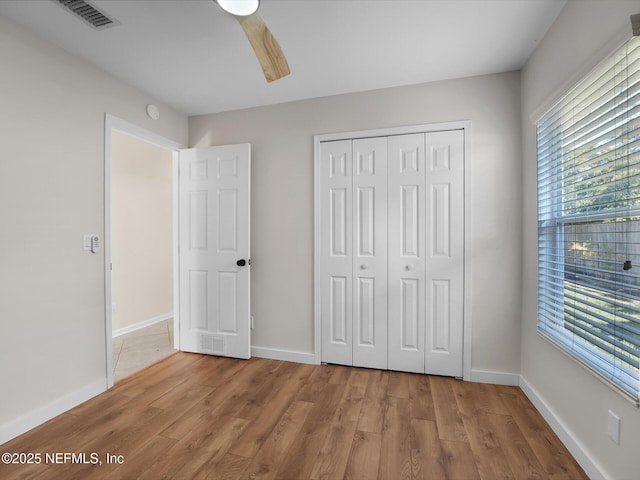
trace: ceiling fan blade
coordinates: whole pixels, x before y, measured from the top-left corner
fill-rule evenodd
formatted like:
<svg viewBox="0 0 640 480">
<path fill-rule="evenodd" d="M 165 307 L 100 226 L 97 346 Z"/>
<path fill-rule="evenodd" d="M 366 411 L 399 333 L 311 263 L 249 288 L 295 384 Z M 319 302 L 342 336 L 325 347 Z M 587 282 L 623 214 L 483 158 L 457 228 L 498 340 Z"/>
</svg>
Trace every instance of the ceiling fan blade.
<svg viewBox="0 0 640 480">
<path fill-rule="evenodd" d="M 278 43 L 257 13 L 251 15 L 237 18 L 249 41 L 263 70 L 267 82 L 272 82 L 290 74 L 290 70 L 285 57 Z"/>
</svg>

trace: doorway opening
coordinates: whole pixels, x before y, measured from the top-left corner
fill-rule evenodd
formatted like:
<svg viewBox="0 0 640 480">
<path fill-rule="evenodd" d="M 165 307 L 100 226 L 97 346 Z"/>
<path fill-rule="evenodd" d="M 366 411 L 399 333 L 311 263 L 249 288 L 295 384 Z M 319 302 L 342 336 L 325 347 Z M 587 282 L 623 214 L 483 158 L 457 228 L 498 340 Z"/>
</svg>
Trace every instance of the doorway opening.
<svg viewBox="0 0 640 480">
<path fill-rule="evenodd" d="M 173 353 L 173 320 L 172 221 L 173 216 L 172 183 L 172 152 L 120 131 L 113 131 L 111 141 L 111 256 L 113 364 L 114 383 Z"/>
<path fill-rule="evenodd" d="M 179 345 L 177 291 L 177 152 L 183 146 L 107 114 L 105 125 L 105 294 L 107 373 L 107 387 L 133 373 L 160 360 L 176 351 Z"/>
</svg>

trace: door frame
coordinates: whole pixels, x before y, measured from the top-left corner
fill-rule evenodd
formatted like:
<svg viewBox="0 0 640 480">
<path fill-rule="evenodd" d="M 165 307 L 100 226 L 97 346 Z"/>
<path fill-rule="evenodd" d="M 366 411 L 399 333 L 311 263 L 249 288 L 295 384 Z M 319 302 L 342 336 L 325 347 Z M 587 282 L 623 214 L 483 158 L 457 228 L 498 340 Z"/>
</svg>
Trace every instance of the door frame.
<svg viewBox="0 0 640 480">
<path fill-rule="evenodd" d="M 172 152 L 173 238 L 173 277 L 174 331 L 174 348 L 178 349 L 179 343 L 179 303 L 178 224 L 178 193 L 179 183 L 178 172 L 179 150 L 187 148 L 186 146 L 157 134 L 151 131 L 106 113 L 105 118 L 104 171 L 104 271 L 105 325 L 106 374 L 107 382 L 106 389 L 113 387 L 113 367 L 112 316 L 111 261 L 111 168 L 112 164 L 111 153 L 112 130 L 118 131 Z"/>
<path fill-rule="evenodd" d="M 470 120 L 395 127 L 358 131 L 323 134 L 314 136 L 314 338 L 315 364 L 321 364 L 321 344 L 320 251 L 319 247 L 321 234 L 319 208 L 320 204 L 320 142 L 345 140 L 363 138 L 402 135 L 418 133 L 427 133 L 451 130 L 464 130 L 464 241 L 463 322 L 463 380 L 471 380 L 472 297 L 472 241 L 472 215 L 473 211 L 472 194 L 472 170 L 471 151 L 472 124 Z"/>
</svg>

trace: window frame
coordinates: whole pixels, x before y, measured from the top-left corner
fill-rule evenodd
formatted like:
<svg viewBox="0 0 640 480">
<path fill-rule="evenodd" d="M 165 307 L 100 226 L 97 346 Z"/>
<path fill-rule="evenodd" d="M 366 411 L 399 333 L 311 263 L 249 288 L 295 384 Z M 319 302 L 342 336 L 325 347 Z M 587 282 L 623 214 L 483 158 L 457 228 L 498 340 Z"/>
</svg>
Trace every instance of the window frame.
<svg viewBox="0 0 640 480">
<path fill-rule="evenodd" d="M 567 288 L 565 244 L 565 230 L 567 226 L 589 223 L 597 224 L 597 220 L 618 220 L 620 210 L 627 214 L 631 209 L 625 206 L 617 207 L 617 203 L 624 200 L 615 200 L 616 208 L 596 213 L 565 212 L 565 199 L 572 195 L 563 191 L 567 185 L 563 173 L 571 168 L 572 155 L 565 159 L 565 143 L 561 133 L 575 129 L 581 123 L 574 118 L 569 105 L 579 104 L 582 93 L 593 87 L 609 73 L 604 67 L 610 63 L 613 71 L 623 49 L 636 42 L 632 57 L 625 53 L 625 63 L 630 58 L 636 58 L 640 61 L 640 49 L 637 45 L 638 39 L 632 39 L 617 48 L 593 70 L 587 74 L 535 121 L 536 131 L 537 186 L 538 268 L 537 331 L 542 336 L 627 398 L 638 407 L 640 406 L 640 368 L 636 370 L 618 361 L 620 353 L 607 353 L 598 346 L 598 340 L 591 342 L 581 337 L 576 328 L 567 329 Z M 604 123 L 617 125 L 619 112 L 614 108 L 604 109 L 605 103 L 595 103 L 594 109 L 587 116 L 602 108 L 606 112 L 598 121 L 603 118 Z M 587 282 L 574 279 L 573 285 L 592 289 Z M 606 325 L 615 331 L 618 314 L 613 314 L 611 322 Z M 604 164 L 603 170 L 609 165 L 616 168 L 619 161 L 616 157 Z M 587 306 L 589 316 L 600 309 L 595 306 Z M 625 96 L 630 91 L 628 80 L 631 76 L 627 70 Z M 541 138 L 546 141 L 559 139 L 557 144 L 553 142 L 541 144 Z M 613 105 L 618 104 L 615 92 L 611 100 Z M 622 137 L 613 127 L 616 141 Z M 616 346 L 615 341 L 620 337 L 616 332 L 612 345 Z M 629 117 L 625 116 L 624 125 L 628 127 Z M 609 342 L 595 334 L 604 344 Z M 575 143 L 566 142 L 575 149 Z M 640 205 L 633 210 L 640 211 Z M 591 126 L 591 120 L 585 124 Z M 541 149 L 547 152 L 541 155 Z"/>
</svg>

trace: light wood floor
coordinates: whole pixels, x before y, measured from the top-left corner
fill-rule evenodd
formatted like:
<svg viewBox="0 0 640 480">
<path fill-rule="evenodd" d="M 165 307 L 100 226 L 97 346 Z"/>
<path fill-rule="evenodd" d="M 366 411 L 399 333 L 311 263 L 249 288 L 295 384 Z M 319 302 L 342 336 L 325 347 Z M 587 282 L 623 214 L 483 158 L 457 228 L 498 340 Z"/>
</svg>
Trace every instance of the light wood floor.
<svg viewBox="0 0 640 480">
<path fill-rule="evenodd" d="M 0 465 L 1 479 L 191 479 L 362 479 L 524 479 L 587 479 L 584 473 L 519 388 L 465 382 L 448 378 L 335 366 L 315 366 L 261 359 L 246 361 L 178 353 L 122 381 L 116 387 L 0 447 L 0 452 L 42 453 L 41 465 Z M 95 452 L 103 465 L 65 463 L 45 464 L 45 452 L 85 453 L 90 463 Z M 123 455 L 123 464 L 106 464 L 106 454 Z"/>
</svg>

